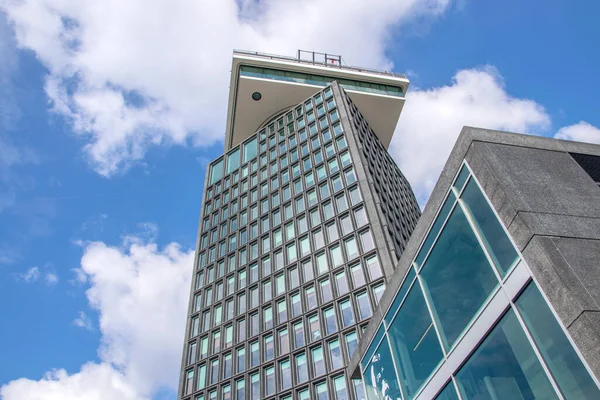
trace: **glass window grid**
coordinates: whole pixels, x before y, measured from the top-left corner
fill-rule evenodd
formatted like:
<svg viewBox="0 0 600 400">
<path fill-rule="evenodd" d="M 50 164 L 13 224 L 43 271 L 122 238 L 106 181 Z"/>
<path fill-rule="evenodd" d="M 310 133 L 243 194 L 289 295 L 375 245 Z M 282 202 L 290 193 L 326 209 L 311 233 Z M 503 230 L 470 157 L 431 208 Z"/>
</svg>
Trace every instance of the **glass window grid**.
<svg viewBox="0 0 600 400">
<path fill-rule="evenodd" d="M 327 168 L 328 163 L 333 159 L 337 159 L 338 166 L 344 165 L 339 157 L 340 151 L 336 151 L 333 153 L 318 160 L 314 157 L 314 153 L 320 151 L 319 149 L 323 146 L 335 143 L 335 141 L 331 134 L 327 137 L 321 136 L 322 132 L 319 128 L 318 133 L 321 140 L 318 148 L 312 148 L 311 141 L 309 138 L 298 140 L 298 133 L 292 132 L 288 137 L 290 149 L 295 145 L 294 141 L 303 142 L 308 139 L 307 145 L 312 149 L 309 149 L 307 157 L 311 157 L 313 161 L 310 169 L 301 168 L 301 176 L 311 171 L 315 171 L 320 166 L 324 166 Z M 324 335 L 319 342 L 306 342 L 304 347 L 300 348 L 306 351 L 309 343 L 313 347 L 316 343 L 320 343 L 323 347 L 327 345 L 327 341 L 335 340 L 337 338 L 342 343 L 344 357 L 347 363 L 348 359 L 349 361 L 345 344 L 345 335 L 354 330 L 358 325 L 358 324 L 350 326 L 346 328 L 342 328 L 341 322 L 338 321 L 338 331 L 330 335 Z M 286 186 L 281 179 L 278 188 L 273 188 L 269 185 L 269 189 L 267 194 L 264 193 L 253 202 L 246 203 L 246 207 L 240 207 L 237 212 L 230 215 L 229 221 L 234 220 L 238 221 L 237 214 L 239 214 L 245 210 L 249 214 L 253 205 L 260 205 L 261 200 L 276 193 L 280 194 L 282 186 Z M 314 275 L 312 280 L 308 281 L 304 281 L 304 277 L 300 277 L 300 287 L 310 286 L 311 283 L 316 285 L 317 279 L 321 279 L 328 276 L 332 283 L 334 282 L 336 273 L 337 275 L 341 271 L 345 271 L 347 277 L 349 277 L 349 271 L 345 270 L 345 266 L 338 267 L 334 269 L 330 269 L 333 264 L 329 259 L 329 266 L 330 270 L 326 274 L 318 275 L 320 276 Z M 273 160 L 269 156 L 270 151 L 267 149 L 259 149 L 256 159 L 251 160 L 247 163 L 241 164 L 238 170 L 233 171 L 229 174 L 222 177 L 222 180 L 228 179 L 240 171 L 250 166 L 253 161 L 267 155 L 267 163 Z M 285 240 L 277 246 L 271 246 L 269 254 L 273 255 L 275 249 L 284 249 L 287 244 L 295 242 L 298 247 L 298 233 L 295 238 L 289 241 Z M 239 252 L 243 247 L 249 252 L 248 244 L 242 246 L 238 246 L 236 250 L 227 253 L 226 257 L 218 257 L 212 264 L 217 262 L 223 259 L 227 260 L 227 258 L 235 254 L 238 256 L 238 266 L 239 264 Z M 277 329 L 281 329 L 282 326 L 288 326 L 290 329 L 299 320 L 306 319 L 306 315 L 298 318 L 293 318 L 283 325 L 277 325 L 270 331 L 273 332 Z M 339 225 L 339 221 L 337 221 L 339 215 L 336 212 L 334 216 L 326 220 L 322 220 L 318 226 L 324 233 L 325 229 L 325 222 L 329 223 L 334 222 Z M 243 289 L 236 288 L 237 290 L 233 293 L 228 293 L 226 297 L 222 300 L 234 299 L 234 293 L 237 297 L 238 293 L 247 292 L 247 288 Z M 372 252 L 367 255 L 362 254 L 360 258 L 355 259 L 361 261 L 361 265 L 366 269 L 366 259 L 376 252 Z M 351 233 L 347 235 L 340 235 L 336 242 L 340 243 L 340 244 L 343 249 L 343 240 L 353 235 Z M 283 172 L 291 173 L 291 167 L 283 167 L 278 172 L 280 179 Z M 270 301 L 271 306 L 275 305 L 280 298 L 285 298 L 285 294 L 284 296 L 273 297 Z M 234 373 L 231 382 L 235 387 L 235 384 L 239 379 L 240 374 Z M 210 187 L 206 192 L 215 190 L 215 197 L 217 194 L 216 189 L 218 189 L 218 181 Z M 239 196 L 240 198 L 252 191 L 252 187 L 248 187 L 244 192 L 240 191 Z M 253 220 L 249 217 L 245 225 L 237 225 L 237 229 L 238 231 L 245 226 L 247 227 Z M 246 324 L 246 330 L 249 330 L 249 310 L 246 310 L 246 316 L 245 320 Z M 348 200 L 350 198 L 349 191 L 352 188 L 344 187 L 343 190 Z M 322 314 L 325 304 L 321 304 L 318 310 L 321 320 L 322 318 Z M 311 257 L 300 257 L 295 265 L 299 265 L 303 261 Z M 349 294 L 351 294 L 354 286 L 350 279 L 348 283 L 349 289 Z M 337 295 L 337 289 L 334 283 L 332 287 L 334 291 L 334 299 Z M 226 283 L 227 278 L 233 276 L 230 272 L 222 279 Z M 217 281 L 213 281 L 208 285 L 204 285 L 204 289 L 210 286 L 214 286 Z M 331 123 L 328 123 L 323 130 L 329 132 Z M 262 268 L 260 268 L 260 274 L 259 281 L 266 277 L 262 273 Z M 318 205 L 306 211 L 304 215 L 308 216 L 309 212 L 314 208 L 318 208 Z M 357 311 L 356 306 L 352 301 L 352 306 L 356 315 Z M 321 191 L 317 189 L 318 198 L 322 200 L 321 195 Z M 280 362 L 279 355 L 277 355 L 273 362 Z M 303 311 L 306 312 L 306 307 L 304 307 L 305 300 L 302 296 L 302 301 L 304 309 Z M 234 336 L 237 340 L 237 323 L 236 325 Z M 364 273 L 368 283 L 368 273 L 365 269 Z M 328 307 L 336 302 L 331 301 L 326 304 Z M 248 334 L 245 334 L 246 340 L 241 343 L 245 343 L 249 339 Z M 240 344 L 236 340 L 232 346 L 239 346 Z M 275 273 L 276 268 L 272 266 L 271 274 Z M 263 254 L 261 248 L 261 254 L 260 259 L 265 257 L 266 253 Z M 212 230 L 212 225 L 205 230 L 202 232 Z M 326 351 L 324 351 L 324 357 L 326 360 L 328 356 Z M 211 309 L 217 305 L 215 302 L 212 306 L 207 307 Z M 313 379 L 312 371 L 309 375 L 309 379 Z M 315 290 L 317 296 L 320 296 L 319 290 Z M 336 318 L 339 319 L 339 312 L 336 311 Z M 234 313 L 234 314 L 238 320 L 240 315 Z M 224 222 L 219 219 L 216 224 Z M 288 299 L 288 308 L 290 303 L 291 299 Z M 260 183 L 257 183 L 256 187 L 260 187 Z M 317 186 L 316 177 L 315 179 L 315 187 Z M 213 389 L 208 387 L 207 392 Z M 329 176 L 326 182 L 328 182 L 331 178 Z M 267 178 L 267 182 L 271 182 L 271 180 Z M 311 239 L 311 245 L 314 246 L 314 244 Z M 267 303 L 261 303 L 262 307 Z M 290 332 L 290 338 L 294 335 Z M 286 273 L 286 284 L 288 279 Z M 300 216 L 295 216 L 296 220 Z M 356 238 L 358 244 L 359 237 Z M 315 260 L 313 259 L 313 265 L 315 264 Z M 249 298 L 249 293 L 245 295 Z M 237 203 L 242 204 L 241 200 Z M 245 373 L 249 376 L 250 372 Z M 289 138 L 294 138 L 294 140 L 290 140 Z M 273 208 L 268 211 L 272 212 Z M 228 227 L 231 223 L 227 223 Z M 316 225 L 313 229 L 317 229 Z M 327 243 L 327 239 L 325 239 L 325 243 Z M 198 293 L 202 293 L 201 289 Z M 294 349 L 294 351 L 298 351 L 298 349 Z M 298 159 L 299 163 L 302 160 Z M 339 174 L 342 174 L 341 169 Z M 206 266 L 211 265 L 207 263 Z M 306 327 L 306 320 L 305 322 L 305 329 Z M 294 367 L 292 362 L 292 369 Z M 302 167 L 304 163 L 301 163 Z M 247 265 L 247 261 L 244 265 Z M 369 292 L 371 296 L 373 295 Z"/>
<path fill-rule="evenodd" d="M 402 300 L 396 304 L 393 300 L 383 314 L 384 316 L 375 335 L 370 340 L 367 352 L 362 356 L 359 366 L 362 377 L 365 373 L 364 368 L 365 362 L 385 339 L 390 346 L 388 335 L 389 326 L 402 307 L 411 289 L 416 285 L 423 294 L 442 353 L 442 358 L 430 375 L 421 385 L 418 391 L 413 397 L 418 397 L 420 392 L 436 374 L 452 352 L 460 343 L 463 338 L 496 294 L 502 290 L 512 272 L 520 263 L 524 262 L 518 250 L 516 258 L 504 274 L 501 269 L 493 260 L 479 230 L 473 222 L 467 207 L 462 206 L 470 226 L 477 239 L 478 244 L 483 250 L 490 267 L 498 280 L 498 284 L 492 291 L 449 349 L 444 346 L 439 329 L 439 321 L 435 318 L 430 299 L 428 297 L 420 273 L 451 215 L 454 208 L 460 207 L 462 194 L 471 180 L 477 183 L 477 187 L 481 192 L 513 246 L 517 250 L 511 237 L 486 195 L 467 162 L 464 161 L 455 178 L 431 225 L 430 230 L 441 213 L 447 198 L 453 198 L 453 204 L 443 216 L 444 220 L 436 233 L 434 240 L 429 243 L 425 256 L 421 258 L 420 265 L 415 262 L 419 257 L 430 231 L 427 231 L 411 265 L 398 288 L 395 296 L 402 292 Z M 524 320 L 522 313 L 516 304 L 519 297 L 509 299 L 508 305 L 496 318 L 496 323 L 485 332 L 483 337 L 466 357 L 461 365 L 465 364 L 502 318 L 511 310 L 516 316 L 519 324 L 536 356 L 536 360 L 540 363 L 558 398 L 563 400 L 563 396 L 549 367 Z M 461 400 L 462 396 L 455 378 L 462 368 L 458 367 L 448 378 L 453 384 Z M 546 299 L 546 304 L 559 323 L 564 333 L 577 351 L 568 333 Z M 391 355 L 394 365 L 397 381 L 402 381 L 398 372 L 398 361 Z M 520 292 L 530 285 L 536 283 L 531 276 L 522 286 Z M 590 371 L 584 359 L 580 359 L 593 379 L 598 383 Z M 440 393 L 449 385 L 445 384 L 440 389 Z M 388 315 L 393 307 L 397 307 L 392 314 Z M 409 284 L 408 279 L 413 280 Z"/>
</svg>

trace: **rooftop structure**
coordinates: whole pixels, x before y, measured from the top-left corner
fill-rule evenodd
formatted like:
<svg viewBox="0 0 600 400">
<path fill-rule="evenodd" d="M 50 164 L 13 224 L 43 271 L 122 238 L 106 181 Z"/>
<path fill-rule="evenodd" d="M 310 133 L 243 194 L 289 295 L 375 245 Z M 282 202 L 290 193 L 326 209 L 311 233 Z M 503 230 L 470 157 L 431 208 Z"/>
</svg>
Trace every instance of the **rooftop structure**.
<svg viewBox="0 0 600 400">
<path fill-rule="evenodd" d="M 386 149 L 389 145 L 405 101 L 405 94 L 410 83 L 405 75 L 348 66 L 343 65 L 341 56 L 299 50 L 296 58 L 236 50 L 233 55 L 227 118 L 225 145 L 225 152 L 255 133 L 265 123 L 314 94 L 317 89 L 327 86 L 334 80 L 338 82 L 350 96 L 353 102 L 359 109 Z"/>
</svg>

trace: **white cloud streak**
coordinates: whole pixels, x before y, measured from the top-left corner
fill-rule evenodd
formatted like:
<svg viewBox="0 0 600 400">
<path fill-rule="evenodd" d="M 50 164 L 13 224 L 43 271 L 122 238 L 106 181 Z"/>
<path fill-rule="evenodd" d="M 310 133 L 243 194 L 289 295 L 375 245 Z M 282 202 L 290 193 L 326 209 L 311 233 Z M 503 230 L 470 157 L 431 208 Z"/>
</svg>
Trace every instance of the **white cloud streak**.
<svg viewBox="0 0 600 400">
<path fill-rule="evenodd" d="M 59 279 L 58 275 L 52 272 L 42 272 L 39 267 L 35 266 L 30 268 L 24 273 L 16 274 L 16 280 L 19 282 L 29 283 L 33 283 L 43 279 L 44 283 L 48 286 L 52 286 L 58 283 Z M 47 266 L 43 268 L 47 270 Z"/>
</svg>

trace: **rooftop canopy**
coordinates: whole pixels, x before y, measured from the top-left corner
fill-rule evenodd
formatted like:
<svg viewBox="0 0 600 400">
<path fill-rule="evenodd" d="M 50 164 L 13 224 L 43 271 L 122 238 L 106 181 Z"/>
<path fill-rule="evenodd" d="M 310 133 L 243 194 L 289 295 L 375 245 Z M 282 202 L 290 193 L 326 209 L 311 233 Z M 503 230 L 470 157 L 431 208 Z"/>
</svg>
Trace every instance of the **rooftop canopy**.
<svg viewBox="0 0 600 400">
<path fill-rule="evenodd" d="M 409 82 L 405 75 L 344 66 L 341 57 L 321 53 L 299 51 L 296 58 L 241 51 L 234 51 L 233 57 L 226 130 L 225 151 L 235 146 L 257 131 L 264 123 L 280 113 L 312 96 L 316 91 L 335 80 L 344 88 L 380 139 L 384 146 L 388 147 L 393 134 L 405 100 L 404 96 L 408 87 Z"/>
</svg>

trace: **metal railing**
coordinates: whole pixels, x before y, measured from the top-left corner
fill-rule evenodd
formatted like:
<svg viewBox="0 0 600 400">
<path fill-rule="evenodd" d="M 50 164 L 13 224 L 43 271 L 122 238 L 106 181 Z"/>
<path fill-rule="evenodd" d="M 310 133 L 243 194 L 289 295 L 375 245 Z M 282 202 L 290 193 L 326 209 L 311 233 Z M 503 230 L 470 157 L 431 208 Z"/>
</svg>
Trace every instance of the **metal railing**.
<svg viewBox="0 0 600 400">
<path fill-rule="evenodd" d="M 319 65 L 337 69 L 350 70 L 358 72 L 374 74 L 407 79 L 405 74 L 376 70 L 367 68 L 342 65 L 342 57 L 338 55 L 334 55 L 310 51 L 298 50 L 297 57 L 284 56 L 243 50 L 234 50 L 234 54 L 248 55 L 268 59 L 294 62 L 302 64 Z"/>
</svg>

